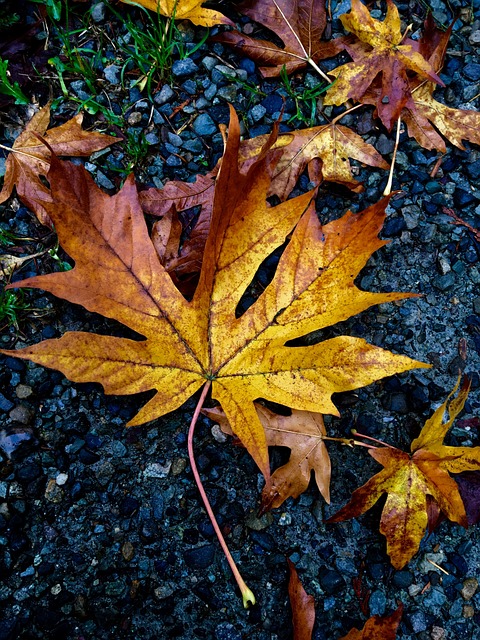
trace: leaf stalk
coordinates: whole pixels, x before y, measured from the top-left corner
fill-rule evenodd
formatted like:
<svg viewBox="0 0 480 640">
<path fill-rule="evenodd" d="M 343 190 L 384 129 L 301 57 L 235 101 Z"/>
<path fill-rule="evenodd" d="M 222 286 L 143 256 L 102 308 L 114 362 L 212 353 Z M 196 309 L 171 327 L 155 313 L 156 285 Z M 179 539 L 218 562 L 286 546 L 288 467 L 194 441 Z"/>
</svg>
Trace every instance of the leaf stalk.
<svg viewBox="0 0 480 640">
<path fill-rule="evenodd" d="M 203 486 L 195 461 L 193 446 L 193 440 L 196 424 L 205 399 L 211 386 L 211 380 L 208 380 L 205 384 L 201 395 L 196 407 L 189 427 L 187 444 L 189 459 L 194 478 L 206 510 L 214 529 L 220 544 L 242 595 L 243 603 L 244 607 L 247 608 L 256 602 L 254 594 L 248 587 L 242 577 L 226 543 L 215 516 Z"/>
</svg>

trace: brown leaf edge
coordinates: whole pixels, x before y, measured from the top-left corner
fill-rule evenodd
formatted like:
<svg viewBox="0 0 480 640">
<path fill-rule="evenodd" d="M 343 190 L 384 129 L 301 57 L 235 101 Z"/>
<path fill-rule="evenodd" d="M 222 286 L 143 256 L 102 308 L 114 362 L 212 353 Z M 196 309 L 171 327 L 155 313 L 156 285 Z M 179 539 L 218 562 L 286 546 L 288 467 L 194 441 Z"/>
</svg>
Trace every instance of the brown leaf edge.
<svg viewBox="0 0 480 640">
<path fill-rule="evenodd" d="M 338 640 L 395 640 L 398 627 L 400 623 L 403 612 L 403 605 L 401 602 L 397 608 L 392 614 L 383 617 L 376 615 L 369 618 L 361 630 L 354 628 L 345 636 Z"/>
<path fill-rule="evenodd" d="M 292 612 L 293 632 L 293 640 L 311 640 L 315 621 L 315 606 L 314 597 L 306 593 L 301 582 L 293 562 L 289 559 L 287 559 L 290 575 L 288 590 Z"/>
</svg>

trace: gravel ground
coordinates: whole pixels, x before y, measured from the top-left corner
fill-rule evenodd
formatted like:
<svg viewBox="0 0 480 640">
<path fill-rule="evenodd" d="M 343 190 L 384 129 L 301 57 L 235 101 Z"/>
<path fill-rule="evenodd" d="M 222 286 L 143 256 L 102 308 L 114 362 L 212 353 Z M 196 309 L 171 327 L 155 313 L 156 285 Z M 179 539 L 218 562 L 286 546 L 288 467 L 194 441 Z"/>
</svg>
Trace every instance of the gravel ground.
<svg viewBox="0 0 480 640">
<path fill-rule="evenodd" d="M 287 556 L 294 561 L 307 591 L 315 596 L 317 615 L 315 640 L 336 640 L 371 615 L 389 613 L 401 600 L 405 609 L 398 636 L 406 640 L 480 640 L 480 593 L 477 589 L 480 554 L 478 526 L 466 530 L 445 521 L 423 541 L 419 552 L 401 572 L 391 567 L 379 529 L 379 505 L 358 520 L 332 525 L 323 524 L 379 466 L 363 451 L 329 446 L 333 467 L 331 506 L 325 504 L 313 486 L 300 498 L 261 518 L 257 517 L 262 480 L 246 452 L 234 446 L 205 417 L 200 420 L 196 443 L 198 463 L 207 491 L 236 560 L 259 602 L 252 610 L 245 611 L 202 505 L 188 463 L 185 434 L 196 400 L 147 427 L 124 429 L 146 397 L 106 397 L 97 384 L 72 384 L 59 373 L 7 357 L 0 361 L 0 611 L 0 639 L 212 638 L 216 640 L 285 640 L 292 637 L 287 590 Z M 475 418 L 479 409 L 480 315 L 480 245 L 473 232 L 452 223 L 443 207 L 452 208 L 474 227 L 480 227 L 480 150 L 471 144 L 463 152 L 450 146 L 434 178 L 429 177 L 439 154 L 423 150 L 403 133 L 394 187 L 401 190 L 390 206 L 383 236 L 392 240 L 372 258 L 357 280 L 362 288 L 374 291 L 398 290 L 422 293 L 422 297 L 374 308 L 328 331 L 328 336 L 347 333 L 434 365 L 430 370 L 417 370 L 335 398 L 343 417 L 326 417 L 328 434 L 346 436 L 353 427 L 405 449 L 426 420 L 451 390 L 460 368 L 472 376 L 472 391 L 461 419 L 451 431 L 451 444 L 480 446 Z M 102 59 L 96 62 L 102 87 L 99 101 L 109 102 L 124 124 L 109 130 L 144 141 L 146 152 L 133 170 L 141 186 L 162 186 L 169 178 L 186 179 L 213 167 L 223 148 L 217 124 L 227 122 L 229 101 L 239 110 L 245 137 L 267 133 L 281 108 L 285 87 L 276 80 L 262 81 L 253 62 L 209 40 L 188 58 L 174 62 L 171 81 L 152 89 L 152 97 L 121 82 L 121 62 L 115 47 L 123 28 L 103 2 L 92 5 L 92 47 L 98 30 L 107 32 Z M 461 10 L 442 75 L 447 87 L 437 93 L 449 106 L 476 109 L 480 90 L 480 2 L 429 2 L 437 21 L 448 24 L 454 11 Z M 5 348 L 59 336 L 69 329 L 121 333 L 122 327 L 37 290 L 24 294 L 34 311 L 19 315 L 19 329 L 4 327 L 0 341 Z M 356 176 L 367 188 L 358 195 L 331 184 L 320 187 L 317 208 L 322 221 L 337 217 L 350 207 L 357 211 L 379 199 L 386 182 L 385 172 L 358 166 Z M 55 246 L 55 238 L 14 198 L 0 207 L 2 228 L 37 240 L 24 243 L 30 253 Z M 101 186 L 113 194 L 133 156 L 127 142 L 95 155 L 85 164 Z M 392 138 L 364 109 L 341 122 L 355 126 L 389 159 L 393 148 Z M 9 146 L 32 114 L 32 108 L 8 104 L 0 114 L 0 142 Z M 26 264 L 15 277 L 57 270 L 64 255 L 55 253 Z M 399 3 L 400 11 L 419 28 L 425 16 L 425 4 L 414 1 Z M 54 114 L 55 126 L 71 117 L 78 105 L 69 100 L 61 102 Z M 84 101 L 89 88 L 79 76 L 65 79 L 71 94 Z M 38 87 L 39 103 L 62 95 L 57 81 Z M 184 23 L 180 25 L 187 48 L 203 33 Z M 291 80 L 298 91 L 317 82 L 307 71 Z M 348 2 L 333 3 L 333 31 L 339 31 L 338 15 L 348 10 Z M 58 38 L 53 29 L 48 35 L 48 56 L 58 54 Z M 293 101 L 286 96 L 284 123 L 295 113 Z M 87 125 L 102 126 L 102 113 L 86 118 Z M 286 459 L 284 450 L 271 452 L 275 466 Z M 26 4 L 22 9 L 31 17 L 37 5 Z M 468 349 L 466 362 L 459 354 L 464 341 Z M 307 189 L 306 175 L 299 182 L 299 191 Z M 305 126 L 293 120 L 283 129 Z M 46 32 L 36 35 L 43 47 Z M 429 559 L 446 570 L 440 573 Z"/>
</svg>

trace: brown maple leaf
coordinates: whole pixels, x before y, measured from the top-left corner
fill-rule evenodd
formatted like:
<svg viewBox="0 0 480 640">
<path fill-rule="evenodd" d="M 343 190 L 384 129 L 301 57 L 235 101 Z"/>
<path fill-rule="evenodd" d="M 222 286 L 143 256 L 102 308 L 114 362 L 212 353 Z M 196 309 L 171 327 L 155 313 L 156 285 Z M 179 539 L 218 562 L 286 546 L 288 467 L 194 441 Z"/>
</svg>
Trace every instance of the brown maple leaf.
<svg viewBox="0 0 480 640">
<path fill-rule="evenodd" d="M 186 301 L 160 263 L 148 233 L 132 177 L 117 195 L 110 197 L 102 192 L 83 168 L 52 158 L 49 179 L 52 189 L 52 203 L 47 205 L 62 247 L 76 261 L 73 270 L 26 279 L 14 285 L 39 288 L 118 321 L 145 337 L 140 341 L 81 332 L 68 332 L 61 339 L 48 340 L 19 350 L 2 352 L 58 369 L 75 382 L 98 381 L 109 394 L 130 394 L 155 389 L 157 393 L 128 424 L 140 425 L 176 409 L 203 385 L 220 403 L 234 431 L 256 461 L 268 482 L 270 473 L 266 437 L 253 403 L 260 397 L 298 409 L 338 414 L 331 398 L 333 392 L 354 389 L 394 373 L 428 365 L 389 352 L 353 337 L 339 336 L 307 347 L 290 347 L 285 343 L 344 319 L 375 304 L 405 298 L 411 294 L 363 292 L 354 285 L 355 278 L 373 251 L 386 244 L 378 239 L 388 198 L 358 214 L 349 213 L 322 229 L 312 205 L 312 192 L 271 207 L 266 200 L 270 182 L 266 153 L 274 137 L 245 175 L 240 172 L 238 162 L 240 139 L 238 119 L 232 109 L 228 141 L 216 185 L 212 217 L 198 286 L 192 301 Z M 262 294 L 239 318 L 236 314 L 238 304 L 262 262 L 291 234 L 290 242 L 281 257 L 276 274 Z"/>
<path fill-rule="evenodd" d="M 401 603 L 395 612 L 387 616 L 382 616 L 376 615 L 369 618 L 361 630 L 354 628 L 345 636 L 338 640 L 395 640 L 403 612 L 403 606 Z"/>
<path fill-rule="evenodd" d="M 189 19 L 194 25 L 210 27 L 220 24 L 224 24 L 233 25 L 232 21 L 219 12 L 202 6 L 207 0 L 135 0 L 131 2 L 128 0 L 121 0 L 127 4 L 139 4 L 154 12 L 169 18 L 180 20 Z"/>
<path fill-rule="evenodd" d="M 50 162 L 50 149 L 40 141 L 36 134 L 42 136 L 57 156 L 89 156 L 96 151 L 106 148 L 121 139 L 95 132 L 88 132 L 81 128 L 83 116 L 79 114 L 60 126 L 47 130 L 50 120 L 50 103 L 35 114 L 15 141 L 10 154 L 7 159 L 3 188 L 0 194 L 0 203 L 4 202 L 11 196 L 14 186 L 20 200 L 34 212 L 41 223 L 51 227 L 51 221 L 45 208 L 51 201 L 50 189 L 42 183 L 40 176 L 47 176 Z"/>
<path fill-rule="evenodd" d="M 480 113 L 476 111 L 451 108 L 434 99 L 432 94 L 436 86 L 432 83 L 425 83 L 413 91 L 402 112 L 401 116 L 407 127 L 408 135 L 415 138 L 420 145 L 427 149 L 435 149 L 443 153 L 446 153 L 446 144 L 436 129 L 450 142 L 464 151 L 463 139 L 480 145 Z"/>
<path fill-rule="evenodd" d="M 320 60 L 334 56 L 345 47 L 341 38 L 322 43 L 321 38 L 326 26 L 325 0 L 250 0 L 237 7 L 239 11 L 274 32 L 284 43 L 284 49 L 266 40 L 256 39 L 236 31 L 225 32 L 214 37 L 213 40 L 231 45 L 260 65 L 260 71 L 264 77 L 274 77 L 279 75 L 284 67 L 289 74 L 310 64 L 324 77 L 329 80 L 318 68 L 316 63 Z"/>
<path fill-rule="evenodd" d="M 324 441 L 326 433 L 322 414 L 305 411 L 293 410 L 291 416 L 285 416 L 274 413 L 261 404 L 255 403 L 255 407 L 259 418 L 265 430 L 267 445 L 288 447 L 292 452 L 289 461 L 274 472 L 271 478 L 271 487 L 265 487 L 262 496 L 262 513 L 274 508 L 278 508 L 289 497 L 296 498 L 307 489 L 313 471 L 318 488 L 327 503 L 331 502 L 329 489 L 331 470 L 331 463 Z M 225 414 L 219 407 L 212 409 L 204 409 L 203 413 L 212 420 L 220 425 L 223 433 L 234 435 Z"/>
<path fill-rule="evenodd" d="M 387 13 L 383 22 L 374 19 L 360 0 L 352 0 L 351 12 L 339 16 L 345 28 L 359 38 L 360 43 L 344 46 L 354 60 L 336 68 L 328 73 L 338 79 L 327 92 L 324 101 L 324 105 L 340 105 L 351 99 L 362 102 L 365 94 L 380 73 L 382 80 L 381 88 L 376 104 L 378 116 L 388 130 L 392 129 L 410 95 L 410 87 L 407 75 L 408 70 L 413 71 L 424 79 L 428 79 L 443 86 L 443 83 L 427 60 L 410 43 L 402 44 L 404 36 L 401 32 L 400 17 L 397 9 L 392 0 L 387 0 Z"/>
<path fill-rule="evenodd" d="M 186 295 L 192 295 L 196 286 L 203 259 L 204 249 L 210 227 L 215 187 L 215 178 L 218 173 L 218 166 L 215 169 L 204 176 L 198 175 L 194 183 L 175 181 L 167 182 L 162 189 L 152 188 L 139 193 L 140 203 L 145 212 L 162 218 L 153 225 L 151 238 L 161 261 L 179 289 Z M 199 217 L 185 242 L 181 243 L 183 228 L 177 214 L 195 207 L 202 207 Z"/>
<path fill-rule="evenodd" d="M 293 562 L 287 558 L 290 574 L 288 589 L 292 613 L 293 632 L 294 630 L 293 640 L 311 640 L 315 621 L 315 604 L 314 597 L 306 593 L 301 582 Z"/>
<path fill-rule="evenodd" d="M 442 135 L 451 143 L 463 150 L 463 139 L 480 145 L 480 113 L 476 111 L 451 108 L 436 100 L 433 95 L 436 85 L 417 77 L 409 80 L 410 86 L 410 94 L 401 113 L 401 119 L 405 122 L 409 136 L 415 138 L 419 145 L 429 150 L 435 149 L 445 154 L 446 148 Z M 423 36 L 417 41 L 410 40 L 412 47 L 426 58 L 436 73 L 440 72 L 443 65 L 446 51 L 453 24 L 445 32 L 437 28 L 430 12 L 425 23 Z M 382 96 L 380 87 L 374 87 L 363 96 L 362 102 L 377 105 Z"/>
<path fill-rule="evenodd" d="M 357 192 L 363 190 L 362 185 L 353 178 L 349 157 L 370 166 L 388 169 L 389 165 L 375 149 L 349 128 L 332 122 L 328 124 L 281 134 L 276 144 L 282 147 L 283 152 L 273 173 L 270 194 L 276 194 L 284 201 L 294 188 L 299 176 L 308 164 L 310 178 L 312 182 L 328 181 L 342 184 Z M 255 155 L 266 140 L 266 136 L 260 136 L 242 142 L 241 153 L 242 159 L 248 159 L 250 154 Z M 322 161 L 320 167 L 313 161 L 318 160 Z"/>
<path fill-rule="evenodd" d="M 449 402 L 458 387 L 458 383 L 446 400 L 425 424 L 419 436 L 412 442 L 410 454 L 393 447 L 373 448 L 369 450 L 370 455 L 383 466 L 383 470 L 354 492 L 349 503 L 326 522 L 335 522 L 358 516 L 371 508 L 384 493 L 388 494 L 381 518 L 380 531 L 387 539 L 387 551 L 395 568 L 400 569 L 411 559 L 418 549 L 428 523 L 427 496 L 432 497 L 448 519 L 465 527 L 468 525 L 464 506 L 456 482 L 449 474 L 480 469 L 480 447 L 453 447 L 444 445 L 443 440 L 457 415 L 462 410 L 468 395 L 469 384 L 467 379 L 457 397 Z M 448 408 L 449 420 L 443 424 L 443 415 Z"/>
</svg>

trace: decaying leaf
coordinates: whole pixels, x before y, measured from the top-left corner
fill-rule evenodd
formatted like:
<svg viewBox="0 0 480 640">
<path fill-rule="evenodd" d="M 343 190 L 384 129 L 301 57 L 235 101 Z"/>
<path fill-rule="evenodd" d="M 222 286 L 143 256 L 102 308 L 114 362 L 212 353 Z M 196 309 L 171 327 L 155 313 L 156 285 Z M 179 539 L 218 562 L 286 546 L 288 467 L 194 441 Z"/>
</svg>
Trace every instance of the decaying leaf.
<svg viewBox="0 0 480 640">
<path fill-rule="evenodd" d="M 239 11 L 274 32 L 284 43 L 284 49 L 266 40 L 256 39 L 236 31 L 225 32 L 214 37 L 213 40 L 234 46 L 260 65 L 260 71 L 264 77 L 278 76 L 284 66 L 288 74 L 303 68 L 322 59 L 332 57 L 343 49 L 343 39 L 338 39 L 322 43 L 321 38 L 326 26 L 325 0 L 250 0 L 239 6 Z"/>
<path fill-rule="evenodd" d="M 461 149 L 465 149 L 462 141 L 467 140 L 480 145 L 480 113 L 472 110 L 456 109 L 446 106 L 433 98 L 434 84 L 428 82 L 413 91 L 402 112 L 402 119 L 407 126 L 409 136 L 414 137 L 421 146 L 427 149 L 435 149 L 441 152 L 446 153 L 445 143 L 435 128 L 450 142 Z"/>
<path fill-rule="evenodd" d="M 447 106 L 434 99 L 433 94 L 435 87 L 435 83 L 422 81 L 417 78 L 411 82 L 411 93 L 401 114 L 401 118 L 407 126 L 408 135 L 415 138 L 420 145 L 427 149 L 434 149 L 446 153 L 446 146 L 438 131 L 451 143 L 463 150 L 463 139 L 480 145 L 480 113 L 472 110 L 456 109 Z M 419 52 L 426 58 L 437 73 L 442 69 L 448 42 L 450 37 L 453 24 L 445 32 L 437 28 L 430 12 L 426 20 L 422 38 L 413 45 L 417 47 Z"/>
<path fill-rule="evenodd" d="M 157 12 L 166 17 L 182 20 L 187 19 L 196 25 L 210 27 L 220 24 L 224 24 L 233 25 L 232 21 L 219 12 L 202 6 L 207 0 L 121 0 L 127 4 L 137 4 L 143 6 L 152 11 Z"/>
<path fill-rule="evenodd" d="M 194 291 L 202 264 L 204 249 L 209 230 L 213 206 L 215 179 L 219 168 L 215 169 L 204 176 L 198 175 L 194 183 L 190 183 L 179 181 L 171 181 L 166 183 L 163 189 L 152 188 L 139 193 L 140 202 L 145 212 L 163 218 L 153 225 L 152 234 L 152 240 L 162 263 L 170 274 L 175 283 L 183 293 L 190 294 Z M 200 206 L 201 211 L 195 225 L 185 242 L 180 245 L 183 229 L 176 213 Z"/>
<path fill-rule="evenodd" d="M 278 195 L 282 200 L 286 199 L 293 189 L 299 177 L 308 164 L 311 182 L 319 180 L 340 183 L 355 191 L 363 190 L 361 184 L 353 178 L 349 157 L 371 166 L 388 169 L 389 165 L 374 148 L 348 127 L 331 123 L 326 125 L 280 134 L 277 144 L 282 146 L 283 153 L 273 173 L 270 193 Z M 266 136 L 260 136 L 242 142 L 241 157 L 247 159 L 250 154 L 258 153 L 258 149 L 265 144 Z M 320 173 L 312 161 L 317 159 L 321 160 Z"/>
<path fill-rule="evenodd" d="M 387 551 L 395 568 L 400 570 L 417 551 L 427 526 L 427 495 L 432 497 L 448 519 L 465 527 L 469 524 L 456 481 L 448 474 L 480 469 L 480 448 L 444 446 L 443 441 L 454 420 L 463 407 L 468 395 L 469 384 L 467 379 L 455 400 L 450 400 L 458 388 L 458 383 L 446 400 L 425 424 L 419 436 L 411 444 L 411 455 L 392 447 L 370 449 L 368 453 L 385 468 L 352 494 L 351 500 L 327 522 L 334 522 L 358 516 L 371 508 L 384 493 L 388 494 L 381 518 L 380 531 L 387 539 Z M 450 418 L 444 424 L 443 417 L 446 410 Z"/>
<path fill-rule="evenodd" d="M 33 210 L 41 223 L 50 226 L 51 222 L 45 208 L 51 201 L 50 189 L 40 181 L 40 176 L 47 176 L 50 160 L 50 150 L 38 138 L 35 134 L 42 136 L 50 146 L 57 156 L 88 156 L 97 151 L 105 148 L 121 139 L 95 132 L 87 132 L 80 127 L 83 117 L 80 113 L 59 127 L 47 130 L 50 120 L 50 104 L 47 104 L 34 115 L 23 131 L 14 142 L 11 152 L 7 159 L 3 188 L 0 194 L 0 203 L 6 201 L 12 193 L 14 186 L 20 200 L 27 206 Z"/>
<path fill-rule="evenodd" d="M 301 582 L 293 562 L 288 558 L 288 564 L 290 573 L 290 577 L 288 589 L 292 613 L 293 630 L 294 632 L 293 640 L 311 640 L 315 621 L 315 604 L 314 597 L 306 593 Z"/>
<path fill-rule="evenodd" d="M 313 471 L 319 491 L 326 501 L 330 503 L 330 486 L 331 465 L 329 455 L 323 439 L 326 433 L 322 414 L 305 411 L 293 410 L 291 416 L 282 416 L 271 411 L 263 405 L 255 403 L 255 407 L 259 418 L 265 430 L 267 445 L 288 447 L 292 452 L 289 461 L 278 469 L 272 474 L 270 487 L 265 487 L 262 496 L 262 512 L 278 507 L 289 497 L 296 498 L 307 489 Z M 223 432 L 230 435 L 233 433 L 225 414 L 219 407 L 212 409 L 204 409 L 203 413 L 220 425 Z"/>
<path fill-rule="evenodd" d="M 341 65 L 328 73 L 338 79 L 326 93 L 324 104 L 339 105 L 344 104 L 349 98 L 361 102 L 363 97 L 378 75 L 381 74 L 381 88 L 376 105 L 378 115 L 387 129 L 391 131 L 410 95 L 410 87 L 407 75 L 407 70 L 413 71 L 423 78 L 443 86 L 443 83 L 430 64 L 402 34 L 398 10 L 392 0 L 387 0 L 387 10 L 384 22 L 372 18 L 368 10 L 360 0 L 352 0 L 351 12 L 339 16 L 345 28 L 361 41 L 352 45 L 346 44 L 345 48 L 353 59 L 353 62 Z"/>
<path fill-rule="evenodd" d="M 24 263 L 41 256 L 45 254 L 47 250 L 20 257 L 12 254 L 0 254 L 0 271 L 2 278 L 6 279 L 10 277 L 15 270 L 20 268 Z"/>
<path fill-rule="evenodd" d="M 403 606 L 401 603 L 398 608 L 391 615 L 382 617 L 377 615 L 370 617 L 361 630 L 354 628 L 345 636 L 338 640 L 395 640 L 397 634 L 397 630 L 400 623 L 403 611 Z"/>
<path fill-rule="evenodd" d="M 377 348 L 356 337 L 340 336 L 307 347 L 289 347 L 285 343 L 347 318 L 375 304 L 406 298 L 411 294 L 363 292 L 353 282 L 373 251 L 387 243 L 378 238 L 388 198 L 358 214 L 350 213 L 322 228 L 312 205 L 311 192 L 272 207 L 266 202 L 270 179 L 266 155 L 275 135 L 245 175 L 240 172 L 238 162 L 240 140 L 238 119 L 232 109 L 228 141 L 216 185 L 212 217 L 198 286 L 192 301 L 186 301 L 160 263 L 148 233 L 132 177 L 117 195 L 110 197 L 101 191 L 83 168 L 52 158 L 49 176 L 53 202 L 45 204 L 57 231 L 61 247 L 76 261 L 73 270 L 26 279 L 14 285 L 43 289 L 122 323 L 146 338 L 140 341 L 73 331 L 56 340 L 49 340 L 19 350 L 2 352 L 60 370 L 75 382 L 98 381 L 109 394 L 129 394 L 155 389 L 157 393 L 128 424 L 142 424 L 176 409 L 207 381 L 211 382 L 212 396 L 220 402 L 233 430 L 252 455 L 268 482 L 270 473 L 266 437 L 253 403 L 261 397 L 296 409 L 339 414 L 330 397 L 335 392 L 354 389 L 395 373 L 429 365 Z M 263 294 L 237 319 L 236 308 L 262 262 L 292 234 L 274 277 Z"/>
</svg>

